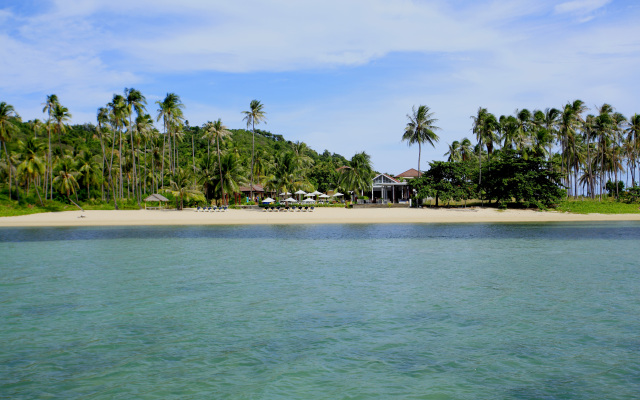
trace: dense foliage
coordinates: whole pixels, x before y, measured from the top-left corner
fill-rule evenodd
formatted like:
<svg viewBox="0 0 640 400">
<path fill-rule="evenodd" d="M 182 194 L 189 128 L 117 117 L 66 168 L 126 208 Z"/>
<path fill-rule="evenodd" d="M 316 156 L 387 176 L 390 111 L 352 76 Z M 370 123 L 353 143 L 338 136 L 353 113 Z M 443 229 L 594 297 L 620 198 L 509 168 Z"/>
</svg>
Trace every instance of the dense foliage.
<svg viewBox="0 0 640 400">
<path fill-rule="evenodd" d="M 155 116 L 150 115 L 145 97 L 136 89 L 125 89 L 124 95 L 116 94 L 106 106 L 98 109 L 96 124 L 66 125 L 72 115 L 55 94 L 47 96 L 43 108 L 44 120 L 22 121 L 12 106 L 4 102 L 0 103 L 0 147 L 3 151 L 0 158 L 0 187 L 9 198 L 33 200 L 34 195 L 41 206 L 54 200 L 67 202 L 88 201 L 111 202 L 116 209 L 132 201 L 139 206 L 148 194 L 160 192 L 173 199 L 178 207 L 195 203 L 233 203 L 242 199 L 239 189 L 252 183 L 263 186 L 270 193 L 320 190 L 361 191 L 370 188 L 370 181 L 341 179 L 342 172 L 352 171 L 368 179 L 372 173 L 370 157 L 363 153 L 356 154 L 352 162 L 327 150 L 320 154 L 308 147 L 305 143 L 288 141 L 283 136 L 255 128 L 267 118 L 264 106 L 256 100 L 251 102 L 249 111 L 243 112 L 248 129 L 228 129 L 219 118 L 199 126 L 190 126 L 184 115 L 185 106 L 178 95 L 170 93 L 162 100 L 155 103 L 157 108 Z M 162 127 L 158 130 L 154 122 Z"/>
</svg>

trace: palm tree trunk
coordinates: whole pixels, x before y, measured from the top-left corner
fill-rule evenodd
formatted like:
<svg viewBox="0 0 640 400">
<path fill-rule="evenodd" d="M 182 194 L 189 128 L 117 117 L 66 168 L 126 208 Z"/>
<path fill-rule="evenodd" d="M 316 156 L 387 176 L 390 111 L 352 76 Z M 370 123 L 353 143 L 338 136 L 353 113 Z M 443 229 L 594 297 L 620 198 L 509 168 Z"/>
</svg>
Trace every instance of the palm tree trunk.
<svg viewBox="0 0 640 400">
<path fill-rule="evenodd" d="M 221 191 L 222 197 L 222 201 L 223 205 L 227 205 L 227 203 L 225 203 L 225 193 L 223 181 L 221 165 L 221 161 L 218 137 L 216 137 L 216 142 L 218 158 L 219 173 L 220 179 Z"/>
<path fill-rule="evenodd" d="M 132 164 L 133 174 L 132 178 L 133 184 L 133 193 L 136 198 L 139 209 L 141 205 L 140 203 L 140 199 L 137 195 L 137 179 L 136 164 L 134 144 L 133 131 L 133 127 L 130 113 L 129 118 L 130 125 L 129 125 L 131 145 L 132 155 Z"/>
<path fill-rule="evenodd" d="M 13 199 L 12 198 L 12 175 L 11 171 L 12 167 L 8 151 L 7 152 L 6 142 L 3 141 L 2 144 L 4 148 L 5 154 L 7 159 L 7 163 L 9 172 L 9 200 Z"/>
<path fill-rule="evenodd" d="M 252 119 L 252 148 L 251 169 L 251 180 L 250 184 L 251 184 L 250 190 L 251 200 L 253 200 L 253 196 L 254 176 L 254 163 L 255 143 L 255 125 Z"/>
</svg>

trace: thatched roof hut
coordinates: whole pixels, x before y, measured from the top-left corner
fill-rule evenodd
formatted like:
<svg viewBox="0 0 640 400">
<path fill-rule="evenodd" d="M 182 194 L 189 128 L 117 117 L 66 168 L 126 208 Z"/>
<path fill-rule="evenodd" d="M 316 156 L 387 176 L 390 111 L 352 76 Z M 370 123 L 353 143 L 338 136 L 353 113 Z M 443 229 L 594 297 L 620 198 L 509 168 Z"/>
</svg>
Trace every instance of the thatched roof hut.
<svg viewBox="0 0 640 400">
<path fill-rule="evenodd" d="M 145 209 L 150 209 L 163 208 L 162 204 L 163 202 L 167 202 L 170 200 L 165 197 L 159 194 L 151 194 L 151 195 L 144 199 L 145 203 Z M 159 207 L 147 207 L 146 202 L 159 202 Z"/>
</svg>

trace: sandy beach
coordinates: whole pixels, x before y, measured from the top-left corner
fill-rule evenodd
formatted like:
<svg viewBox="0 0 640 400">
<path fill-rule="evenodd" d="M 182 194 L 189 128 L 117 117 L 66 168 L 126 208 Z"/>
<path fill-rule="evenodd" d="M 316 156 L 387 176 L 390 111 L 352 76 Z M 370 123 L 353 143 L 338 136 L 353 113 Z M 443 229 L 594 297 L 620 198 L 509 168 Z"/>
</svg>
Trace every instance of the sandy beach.
<svg viewBox="0 0 640 400">
<path fill-rule="evenodd" d="M 366 223 L 506 223 L 529 222 L 567 222 L 590 221 L 640 221 L 640 214 L 619 214 L 615 215 L 603 214 L 573 214 L 549 211 L 513 210 L 502 211 L 486 208 L 451 209 L 369 208 L 352 209 L 336 208 L 318 208 L 312 212 L 265 212 L 261 210 L 228 210 L 224 212 L 197 212 L 192 209 L 178 210 L 131 210 L 109 211 L 108 210 L 55 212 L 0 218 L 0 227 L 86 226 L 132 226 L 155 225 L 230 225 L 271 224 L 315 224 Z"/>
</svg>

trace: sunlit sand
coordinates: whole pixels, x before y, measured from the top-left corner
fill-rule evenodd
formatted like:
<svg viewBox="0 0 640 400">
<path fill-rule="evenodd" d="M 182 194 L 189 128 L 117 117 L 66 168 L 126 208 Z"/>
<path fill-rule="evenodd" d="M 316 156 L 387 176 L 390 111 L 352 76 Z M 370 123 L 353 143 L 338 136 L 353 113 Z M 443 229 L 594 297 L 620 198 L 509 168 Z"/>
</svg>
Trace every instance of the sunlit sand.
<svg viewBox="0 0 640 400">
<path fill-rule="evenodd" d="M 547 222 L 600 221 L 640 221 L 640 214 L 574 214 L 550 211 L 514 210 L 500 211 L 489 208 L 444 209 L 376 208 L 357 208 L 353 209 L 337 208 L 317 208 L 312 212 L 265 212 L 261 210 L 228 210 L 224 212 L 197 212 L 191 208 L 180 211 L 168 210 L 72 211 L 46 213 L 0 218 L 0 227 L 77 226 L 127 226 L 160 225 L 236 225 L 259 224 L 327 224 L 388 223 L 460 223 Z"/>
</svg>

